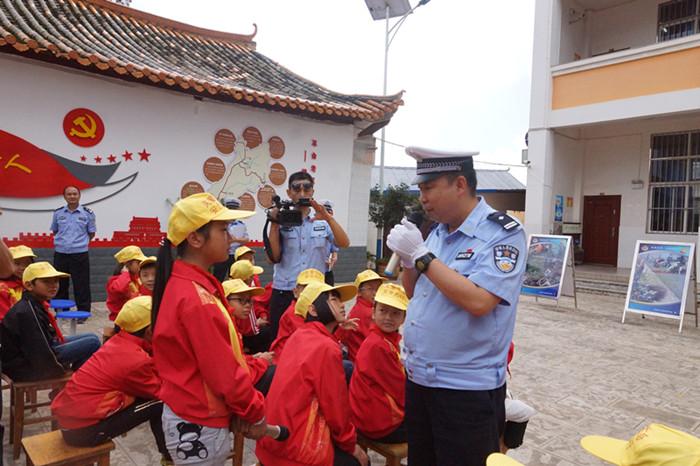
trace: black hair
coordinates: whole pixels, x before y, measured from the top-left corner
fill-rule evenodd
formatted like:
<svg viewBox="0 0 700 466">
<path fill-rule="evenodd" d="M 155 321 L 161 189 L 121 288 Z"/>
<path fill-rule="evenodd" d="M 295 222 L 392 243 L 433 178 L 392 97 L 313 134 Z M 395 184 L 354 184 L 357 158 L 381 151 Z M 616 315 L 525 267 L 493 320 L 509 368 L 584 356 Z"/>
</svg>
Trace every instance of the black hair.
<svg viewBox="0 0 700 466">
<path fill-rule="evenodd" d="M 336 321 L 335 315 L 333 313 L 328 303 L 330 295 L 339 296 L 338 291 L 332 290 L 320 294 L 312 304 L 316 310 L 317 316 L 313 316 L 309 313 L 307 314 L 306 321 L 318 321 L 325 325 Z"/>
<path fill-rule="evenodd" d="M 123 266 L 123 264 L 119 263 L 118 262 L 113 270 L 112 275 L 113 276 L 117 276 L 121 274 Z"/>
<path fill-rule="evenodd" d="M 151 268 L 157 268 L 157 263 L 155 262 L 150 262 L 146 264 L 141 266 L 140 267 L 139 271 L 145 270 Z"/>
<path fill-rule="evenodd" d="M 147 326 L 142 329 L 136 332 L 130 332 L 130 334 L 143 339 L 149 327 Z"/>
<path fill-rule="evenodd" d="M 293 182 L 301 180 L 305 180 L 309 181 L 313 185 L 315 182 L 314 178 L 307 172 L 303 171 L 299 171 L 290 175 L 288 182 L 288 187 L 291 188 Z"/>
<path fill-rule="evenodd" d="M 473 169 L 466 169 L 468 170 L 458 173 L 450 173 L 445 176 L 451 185 L 458 177 L 463 176 L 465 179 L 469 188 L 469 191 L 472 196 L 476 196 L 477 186 L 477 180 L 476 171 Z"/>
<path fill-rule="evenodd" d="M 152 298 L 151 325 L 153 329 L 155 329 L 158 313 L 164 294 L 165 289 L 171 275 L 174 261 L 172 254 L 172 249 L 173 245 L 166 236 L 163 240 L 157 256 L 157 264 L 155 281 Z M 209 240 L 211 221 L 195 231 L 204 236 L 205 240 Z M 189 244 L 185 238 L 177 247 L 177 257 L 182 257 L 186 251 Z"/>
<path fill-rule="evenodd" d="M 70 185 L 66 185 L 63 190 L 63 194 L 65 197 L 66 190 L 70 188 L 75 188 L 80 196 L 81 192 L 80 188 L 74 185 L 68 184 Z"/>
</svg>

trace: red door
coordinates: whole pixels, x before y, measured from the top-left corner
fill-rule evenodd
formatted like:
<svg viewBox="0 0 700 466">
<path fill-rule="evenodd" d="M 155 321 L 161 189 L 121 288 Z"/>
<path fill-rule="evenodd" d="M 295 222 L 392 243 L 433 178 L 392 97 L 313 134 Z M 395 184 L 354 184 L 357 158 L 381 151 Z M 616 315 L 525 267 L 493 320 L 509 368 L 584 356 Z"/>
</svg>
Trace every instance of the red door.
<svg viewBox="0 0 700 466">
<path fill-rule="evenodd" d="M 583 229 L 583 235 L 584 262 L 589 263 L 617 266 L 619 232 L 621 195 L 602 195 L 600 196 L 584 196 Z"/>
</svg>

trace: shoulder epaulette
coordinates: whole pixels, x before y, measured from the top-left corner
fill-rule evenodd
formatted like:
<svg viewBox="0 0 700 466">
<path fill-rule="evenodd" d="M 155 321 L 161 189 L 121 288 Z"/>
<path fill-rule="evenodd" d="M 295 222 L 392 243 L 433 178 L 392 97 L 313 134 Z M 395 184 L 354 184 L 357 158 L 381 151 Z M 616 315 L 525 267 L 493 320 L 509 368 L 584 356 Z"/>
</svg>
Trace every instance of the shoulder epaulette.
<svg viewBox="0 0 700 466">
<path fill-rule="evenodd" d="M 85 206 L 83 206 L 83 209 L 87 212 L 91 214 L 94 214 L 94 212 L 89 208 Z"/>
<path fill-rule="evenodd" d="M 501 226 L 507 231 L 510 231 L 516 228 L 520 225 L 518 221 L 506 213 L 497 211 L 490 214 L 487 218 L 489 220 L 495 222 Z"/>
<path fill-rule="evenodd" d="M 65 206 L 62 206 L 54 210 L 56 212 L 63 209 Z"/>
</svg>

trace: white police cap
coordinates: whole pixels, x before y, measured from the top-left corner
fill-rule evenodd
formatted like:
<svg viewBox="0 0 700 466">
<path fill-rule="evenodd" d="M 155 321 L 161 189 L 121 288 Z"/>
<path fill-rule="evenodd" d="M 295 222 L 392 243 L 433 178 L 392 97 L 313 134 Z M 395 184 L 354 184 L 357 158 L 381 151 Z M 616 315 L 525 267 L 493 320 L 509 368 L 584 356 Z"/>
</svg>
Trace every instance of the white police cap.
<svg viewBox="0 0 700 466">
<path fill-rule="evenodd" d="M 413 184 L 420 184 L 450 173 L 466 173 L 473 170 L 473 157 L 480 153 L 477 151 L 466 151 L 462 152 L 440 151 L 431 149 L 416 147 L 407 147 L 405 151 L 410 156 L 414 158 L 417 162 L 416 178 L 413 180 Z"/>
</svg>

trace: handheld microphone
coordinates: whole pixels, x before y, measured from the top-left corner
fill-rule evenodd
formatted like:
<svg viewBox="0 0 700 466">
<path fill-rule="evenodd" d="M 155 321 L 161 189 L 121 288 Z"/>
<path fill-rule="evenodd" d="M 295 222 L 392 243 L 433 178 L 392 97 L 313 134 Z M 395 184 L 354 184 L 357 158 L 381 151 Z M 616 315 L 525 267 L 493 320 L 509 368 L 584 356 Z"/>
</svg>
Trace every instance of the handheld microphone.
<svg viewBox="0 0 700 466">
<path fill-rule="evenodd" d="M 390 277 L 394 277 L 400 261 L 400 256 L 393 252 L 385 270 L 384 274 Z M 424 217 L 422 213 L 418 211 L 412 212 L 406 217 L 408 221 L 420 227 L 424 220 Z"/>
</svg>

